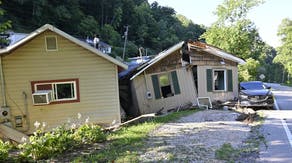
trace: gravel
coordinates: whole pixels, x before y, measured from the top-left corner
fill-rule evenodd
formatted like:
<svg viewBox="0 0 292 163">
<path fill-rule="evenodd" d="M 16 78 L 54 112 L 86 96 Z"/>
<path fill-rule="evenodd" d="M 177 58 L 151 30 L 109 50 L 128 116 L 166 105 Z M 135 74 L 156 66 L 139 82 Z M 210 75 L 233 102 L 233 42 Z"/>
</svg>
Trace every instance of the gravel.
<svg viewBox="0 0 292 163">
<path fill-rule="evenodd" d="M 165 124 L 153 131 L 145 142 L 146 149 L 140 152 L 139 162 L 194 162 L 198 163 L 203 162 L 223 162 L 225 161 L 215 159 L 215 151 L 221 147 L 225 143 L 230 143 L 235 148 L 239 148 L 243 146 L 243 142 L 250 136 L 251 129 L 249 125 L 235 120 L 239 114 L 231 111 L 211 110 L 204 110 L 185 117 L 181 118 L 175 122 Z"/>
</svg>

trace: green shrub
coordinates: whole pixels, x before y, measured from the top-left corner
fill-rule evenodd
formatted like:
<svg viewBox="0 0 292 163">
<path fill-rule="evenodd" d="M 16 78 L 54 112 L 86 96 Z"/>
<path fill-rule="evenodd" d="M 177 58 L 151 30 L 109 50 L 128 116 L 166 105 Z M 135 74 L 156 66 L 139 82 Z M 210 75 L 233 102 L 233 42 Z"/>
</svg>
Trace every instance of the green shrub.
<svg viewBox="0 0 292 163">
<path fill-rule="evenodd" d="M 12 147 L 10 143 L 8 142 L 3 142 L 1 139 L 0 142 L 0 160 L 7 160 L 8 158 L 8 153 L 9 151 Z"/>
<path fill-rule="evenodd" d="M 58 127 L 51 132 L 44 133 L 40 130 L 39 130 L 32 136 L 30 136 L 29 142 L 19 145 L 20 149 L 22 149 L 22 156 L 36 160 L 49 158 L 61 153 L 66 150 L 72 149 L 76 144 L 75 139 L 74 141 L 73 135 L 70 130 L 66 130 L 64 126 L 60 126 L 62 127 Z"/>
<path fill-rule="evenodd" d="M 91 125 L 85 124 L 77 129 L 74 134 L 76 140 L 82 143 L 87 143 L 100 142 L 104 142 L 106 140 L 106 136 L 102 130 L 102 128 L 100 126 L 96 125 Z"/>
<path fill-rule="evenodd" d="M 47 159 L 55 156 L 62 153 L 67 150 L 70 150 L 79 145 L 88 143 L 97 142 L 102 142 L 106 140 L 106 136 L 102 130 L 101 126 L 94 125 L 90 125 L 86 124 L 81 126 L 75 130 L 75 129 L 68 130 L 65 126 L 61 126 L 56 128 L 51 132 L 44 133 L 42 129 L 36 131 L 30 138 L 28 142 L 18 146 L 21 150 L 21 156 L 28 159 L 38 160 L 43 159 Z"/>
</svg>

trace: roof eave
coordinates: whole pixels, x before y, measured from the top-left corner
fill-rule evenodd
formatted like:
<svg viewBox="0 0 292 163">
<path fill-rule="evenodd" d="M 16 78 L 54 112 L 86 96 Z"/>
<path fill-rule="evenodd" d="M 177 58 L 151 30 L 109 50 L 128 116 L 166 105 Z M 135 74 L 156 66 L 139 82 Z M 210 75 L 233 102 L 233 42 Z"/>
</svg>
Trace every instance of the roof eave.
<svg viewBox="0 0 292 163">
<path fill-rule="evenodd" d="M 0 50 L 0 55 L 11 52 L 13 50 L 19 46 L 25 43 L 43 32 L 47 30 L 49 30 L 55 32 L 60 35 L 77 44 L 84 48 L 101 57 L 121 67 L 125 69 L 129 68 L 128 67 L 127 65 L 111 57 L 92 47 L 84 42 L 81 41 L 73 37 L 68 34 L 49 24 L 45 24 L 45 25 L 39 28 L 28 35 L 28 36 L 21 40 L 11 46 L 9 46 L 4 49 Z"/>
<path fill-rule="evenodd" d="M 244 60 L 233 55 L 218 49 L 208 46 L 207 45 L 207 49 L 204 50 L 212 54 L 225 59 L 230 60 L 234 62 L 237 62 L 239 64 L 245 64 L 246 62 Z"/>
<path fill-rule="evenodd" d="M 181 48 L 181 47 L 184 42 L 182 41 L 180 42 L 168 49 L 160 53 L 154 58 L 147 62 L 146 65 L 148 62 L 148 64 L 146 67 L 145 64 L 141 65 L 145 68 L 143 68 L 130 78 L 130 80 L 132 80 L 146 70 L 154 64 L 158 62 L 172 53 L 180 48 Z"/>
<path fill-rule="evenodd" d="M 125 69 L 129 68 L 128 67 L 127 65 L 107 55 L 103 53 L 97 49 L 91 46 L 86 43 L 79 40 L 60 30 L 59 29 L 54 27 L 50 25 L 49 26 L 48 30 L 49 29 L 57 33 L 71 41 L 92 52 L 93 53 L 97 54 L 98 56 L 103 57 L 103 58 L 108 60 L 113 63 Z"/>
<path fill-rule="evenodd" d="M 49 24 L 47 24 L 38 29 L 34 31 L 25 37 L 14 44 L 10 46 L 5 47 L 5 48 L 0 50 L 0 55 L 4 54 L 9 53 L 16 48 L 20 46 L 28 41 L 32 39 L 38 35 L 46 30 L 44 27 L 47 25 Z"/>
</svg>

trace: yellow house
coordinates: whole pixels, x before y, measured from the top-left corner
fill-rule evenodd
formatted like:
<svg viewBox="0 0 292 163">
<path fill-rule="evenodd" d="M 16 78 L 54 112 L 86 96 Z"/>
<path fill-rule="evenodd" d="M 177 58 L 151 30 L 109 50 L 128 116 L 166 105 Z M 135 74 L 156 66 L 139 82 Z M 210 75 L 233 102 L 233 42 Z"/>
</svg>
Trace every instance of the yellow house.
<svg viewBox="0 0 292 163">
<path fill-rule="evenodd" d="M 130 115 L 135 116 L 148 113 L 154 113 L 160 111 L 165 112 L 172 109 L 177 109 L 189 105 L 197 105 L 198 98 L 208 98 L 212 101 L 220 100 L 223 101 L 233 99 L 238 96 L 238 64 L 244 64 L 245 61 L 218 48 L 198 41 L 194 42 L 190 41 L 191 42 L 181 42 L 160 53 L 152 59 L 137 68 L 134 73 L 131 73 L 122 80 L 129 80 L 128 84 L 130 88 L 132 100 L 125 104 L 131 107 L 125 107 L 125 111 Z M 122 81 L 119 83 L 127 83 Z"/>
<path fill-rule="evenodd" d="M 126 69 L 128 66 L 120 62 L 83 42 L 48 24 L 46 24 L 33 32 L 23 39 L 10 46 L 0 50 L 0 84 L 1 91 L 0 100 L 1 104 L 0 113 L 0 122 L 16 130 L 26 134 L 31 134 L 35 129 L 34 123 L 38 122 L 45 125 L 47 130 L 66 123 L 83 123 L 87 120 L 91 123 L 110 125 L 120 123 L 120 107 L 118 83 L 118 73 L 119 69 Z"/>
</svg>

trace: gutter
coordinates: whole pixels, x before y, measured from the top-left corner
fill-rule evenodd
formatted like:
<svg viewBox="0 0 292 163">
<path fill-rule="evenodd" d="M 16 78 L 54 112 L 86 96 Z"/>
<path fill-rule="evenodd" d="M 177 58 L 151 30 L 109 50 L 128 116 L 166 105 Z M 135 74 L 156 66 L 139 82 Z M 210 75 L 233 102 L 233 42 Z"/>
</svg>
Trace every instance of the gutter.
<svg viewBox="0 0 292 163">
<path fill-rule="evenodd" d="M 2 106 L 6 107 L 7 105 L 6 95 L 5 84 L 3 69 L 2 58 L 2 56 L 0 56 L 0 76 L 1 80 L 0 78 L 1 82 L 1 90 L 3 102 L 2 100 Z"/>
</svg>

